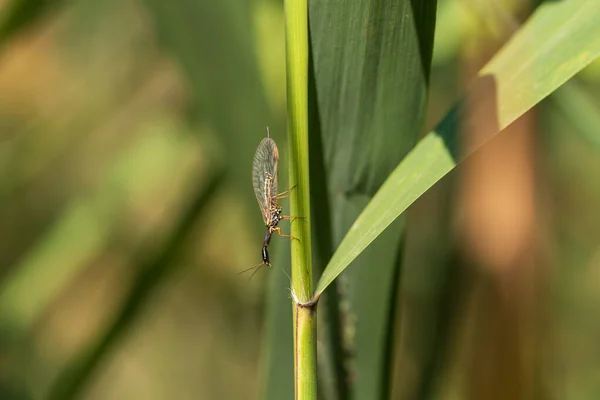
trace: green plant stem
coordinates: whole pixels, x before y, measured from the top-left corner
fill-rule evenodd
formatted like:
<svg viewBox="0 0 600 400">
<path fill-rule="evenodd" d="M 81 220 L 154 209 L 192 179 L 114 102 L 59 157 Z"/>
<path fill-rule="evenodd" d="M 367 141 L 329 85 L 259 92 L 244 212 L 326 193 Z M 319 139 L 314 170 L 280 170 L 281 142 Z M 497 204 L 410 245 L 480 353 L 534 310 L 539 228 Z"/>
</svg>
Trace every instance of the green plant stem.
<svg viewBox="0 0 600 400">
<path fill-rule="evenodd" d="M 284 7 L 285 18 L 286 50 L 288 131 L 290 147 L 290 183 L 296 186 L 290 197 L 290 215 L 302 217 L 291 223 L 291 234 L 299 240 L 292 240 L 291 249 L 294 328 L 295 396 L 297 400 L 316 399 L 317 390 L 316 341 L 316 304 L 310 301 L 313 297 L 312 278 L 312 259 L 310 229 L 310 206 L 308 140 L 308 7 L 307 0 L 285 0 Z"/>
<path fill-rule="evenodd" d="M 294 370 L 295 378 L 295 399 L 310 400 L 317 399 L 317 386 L 316 382 L 317 376 L 316 365 L 317 367 L 316 346 L 316 304 L 312 303 L 307 306 L 302 306 L 298 304 L 294 304 L 294 358 L 295 366 Z"/>
</svg>

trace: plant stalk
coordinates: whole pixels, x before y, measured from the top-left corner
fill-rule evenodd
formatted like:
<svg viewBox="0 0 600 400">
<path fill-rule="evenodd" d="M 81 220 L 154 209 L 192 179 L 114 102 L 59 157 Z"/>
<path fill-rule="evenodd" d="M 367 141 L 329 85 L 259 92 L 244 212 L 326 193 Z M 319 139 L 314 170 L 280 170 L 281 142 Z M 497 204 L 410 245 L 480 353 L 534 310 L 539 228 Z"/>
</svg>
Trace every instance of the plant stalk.
<svg viewBox="0 0 600 400">
<path fill-rule="evenodd" d="M 290 184 L 296 186 L 290 197 L 290 215 L 301 217 L 291 223 L 291 235 L 298 239 L 291 242 L 292 290 L 294 321 L 294 352 L 295 396 L 296 400 L 313 400 L 317 397 L 316 332 L 316 304 L 310 300 L 313 296 L 312 273 L 312 257 L 310 231 L 310 210 L 308 120 L 308 7 L 307 0 L 284 0 L 286 49 L 287 93 L 287 115 L 290 152 Z"/>
<path fill-rule="evenodd" d="M 316 303 L 304 306 L 297 303 L 294 306 L 294 358 L 295 366 L 294 370 L 295 378 L 295 400 L 317 400 L 317 367 L 316 344 Z"/>
</svg>

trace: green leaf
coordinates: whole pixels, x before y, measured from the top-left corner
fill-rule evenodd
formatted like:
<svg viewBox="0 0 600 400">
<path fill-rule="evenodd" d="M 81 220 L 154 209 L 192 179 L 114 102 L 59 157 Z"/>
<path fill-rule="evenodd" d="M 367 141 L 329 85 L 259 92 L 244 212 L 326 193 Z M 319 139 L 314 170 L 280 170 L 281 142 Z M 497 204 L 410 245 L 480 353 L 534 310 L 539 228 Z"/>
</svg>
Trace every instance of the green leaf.
<svg viewBox="0 0 600 400">
<path fill-rule="evenodd" d="M 334 191 L 349 196 L 356 193 L 373 195 L 393 168 L 411 149 L 422 126 L 424 105 L 427 95 L 427 83 L 431 61 L 435 2 L 416 2 L 408 0 L 392 0 L 384 1 L 362 0 L 348 4 L 331 1 L 312 2 L 310 6 L 311 40 L 314 59 L 318 101 L 327 171 L 335 186 Z M 419 19 L 429 16 L 424 23 Z"/>
<path fill-rule="evenodd" d="M 311 46 L 314 70 L 317 108 L 312 120 L 319 119 L 318 129 L 311 125 L 311 142 L 322 144 L 322 152 L 311 152 L 311 171 L 322 171 L 311 176 L 311 191 L 314 186 L 320 195 L 313 197 L 315 236 L 320 260 L 328 260 L 332 253 L 326 249 L 337 246 L 350 226 L 394 167 L 413 147 L 422 128 L 426 106 L 435 17 L 436 1 L 386 0 L 360 0 L 351 2 L 323 1 L 310 3 Z M 325 332 L 326 353 L 330 358 L 327 367 L 335 366 L 334 374 L 327 371 L 339 396 L 352 391 L 352 399 L 387 398 L 390 347 L 387 340 L 392 330 L 394 296 L 398 283 L 400 245 L 405 225 L 399 222 L 381 238 L 367 255 L 357 262 L 378 267 L 354 269 L 340 286 L 339 304 L 336 298 L 326 298 L 327 314 Z M 357 377 L 354 387 L 347 390 L 345 384 L 350 381 L 345 366 L 339 359 L 350 351 L 356 356 L 349 360 Z M 336 310 L 342 304 L 342 318 L 336 317 Z M 323 179 L 328 190 L 319 190 Z M 341 326 L 333 326 L 340 320 L 345 323 Z M 342 333 L 342 341 L 334 339 Z"/>
<path fill-rule="evenodd" d="M 430 132 L 396 168 L 355 222 L 335 253 L 317 285 L 315 297 L 319 297 L 331 282 L 404 211 L 427 190 L 487 140 L 514 121 L 600 55 L 600 3 L 596 0 L 573 0 L 544 3 L 510 41 L 481 71 L 462 102 L 471 102 L 472 114 L 489 121 L 487 127 L 481 131 L 477 140 L 467 145 L 459 155 L 456 150 L 456 140 L 452 127 L 459 121 L 468 124 L 470 117 L 463 115 L 461 102 L 451 110 L 434 131 Z"/>
<path fill-rule="evenodd" d="M 312 223 L 313 256 L 313 277 L 320 276 L 333 253 L 331 214 L 329 204 L 326 169 L 324 163 L 318 107 L 316 103 L 316 85 L 314 73 L 314 63 L 309 63 L 309 72 L 308 100 L 309 108 L 309 130 L 310 178 L 311 188 L 310 192 Z M 347 373 L 343 343 L 342 328 L 343 324 L 340 311 L 340 299 L 334 283 L 334 287 L 320 302 L 317 325 L 318 329 L 317 336 L 323 345 L 319 353 L 318 364 L 318 396 L 329 400 L 335 398 L 346 399 L 349 395 Z"/>
</svg>

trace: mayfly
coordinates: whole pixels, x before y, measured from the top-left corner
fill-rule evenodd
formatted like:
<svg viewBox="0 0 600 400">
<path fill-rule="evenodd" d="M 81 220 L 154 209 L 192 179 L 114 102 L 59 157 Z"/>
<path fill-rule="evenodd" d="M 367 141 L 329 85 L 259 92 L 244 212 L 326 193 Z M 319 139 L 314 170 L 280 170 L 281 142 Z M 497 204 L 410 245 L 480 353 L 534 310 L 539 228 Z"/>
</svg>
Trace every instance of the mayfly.
<svg viewBox="0 0 600 400">
<path fill-rule="evenodd" d="M 265 265 L 270 266 L 268 247 L 273 233 L 292 239 L 297 239 L 295 237 L 281 233 L 278 223 L 282 220 L 292 220 L 298 217 L 282 216 L 282 209 L 277 200 L 288 197 L 293 188 L 281 193 L 277 193 L 278 185 L 278 167 L 279 155 L 277 146 L 274 140 L 270 136 L 269 128 L 267 126 L 267 137 L 262 140 L 259 144 L 256 151 L 253 162 L 252 174 L 254 191 L 258 202 L 265 225 L 267 229 L 265 235 L 262 248 L 262 263 L 252 268 L 258 269 Z"/>
</svg>

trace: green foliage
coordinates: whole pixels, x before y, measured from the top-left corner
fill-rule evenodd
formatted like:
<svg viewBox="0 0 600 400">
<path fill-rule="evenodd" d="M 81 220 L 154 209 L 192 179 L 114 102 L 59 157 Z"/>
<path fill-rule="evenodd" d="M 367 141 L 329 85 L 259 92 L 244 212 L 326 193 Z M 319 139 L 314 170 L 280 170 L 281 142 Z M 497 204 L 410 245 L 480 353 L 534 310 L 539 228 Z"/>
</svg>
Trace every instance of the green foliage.
<svg viewBox="0 0 600 400">
<path fill-rule="evenodd" d="M 316 288 L 317 296 L 380 234 L 417 199 L 434 184 L 486 141 L 535 105 L 595 59 L 600 53 L 600 3 L 590 0 L 544 4 L 501 51 L 482 69 L 477 80 L 472 85 L 465 99 L 490 118 L 489 130 L 479 135 L 478 141 L 459 154 L 456 147 L 455 124 L 461 120 L 461 106 L 457 104 L 434 130 L 427 135 L 397 167 L 352 226 L 329 263 Z"/>
<path fill-rule="evenodd" d="M 543 217 L 543 256 L 564 267 L 553 286 L 559 299 L 547 309 L 568 352 L 566 397 L 597 398 L 592 351 L 598 328 L 593 317 L 597 313 L 598 195 L 592 171 L 598 167 L 600 113 L 592 68 L 577 81 L 566 82 L 600 55 L 600 3 L 596 0 L 545 0 L 516 18 L 505 13 L 504 2 L 432 0 L 285 1 L 260 0 L 111 2 L 14 0 L 4 2 L 0 19 L 0 87 L 8 93 L 0 95 L 0 218 L 3 222 L 0 262 L 0 359 L 0 395 L 24 398 L 135 398 L 155 390 L 166 397 L 229 398 L 237 386 L 244 395 L 276 400 L 293 397 L 296 370 L 297 397 L 330 399 L 389 399 L 400 369 L 414 386 L 407 391 L 416 399 L 457 397 L 462 383 L 450 382 L 451 391 L 437 394 L 439 377 L 445 378 L 454 320 L 470 289 L 472 273 L 454 251 L 451 233 L 451 188 L 444 194 L 443 215 L 414 222 L 435 233 L 421 250 L 427 261 L 407 265 L 414 225 L 407 225 L 405 211 L 483 144 L 539 103 L 542 180 L 554 204 L 540 207 Z M 273 239 L 273 269 L 262 269 L 251 282 L 235 274 L 257 263 L 263 228 L 251 189 L 250 164 L 266 124 L 280 148 L 280 189 L 298 185 L 283 213 L 307 218 L 281 227 L 302 240 Z M 461 84 L 460 62 L 479 51 L 464 47 L 465 38 L 491 26 L 464 23 L 463 17 L 497 15 L 515 29 L 509 42 L 492 57 L 460 96 L 445 90 Z M 319 328 L 315 335 L 314 307 L 290 307 L 290 288 L 302 303 L 318 300 Z M 99 277 L 113 276 L 97 302 L 85 303 Z M 475 142 L 461 143 L 461 128 L 482 122 Z M 402 319 L 402 337 L 396 328 L 407 290 L 416 304 Z M 143 324 L 143 310 L 154 310 L 170 323 Z M 555 375 L 539 368 L 539 381 L 552 382 Z M 434 33 L 436 37 L 434 80 L 430 80 Z M 287 138 L 285 132 L 285 66 L 287 70 Z M 186 174 L 192 178 L 172 187 L 167 183 Z M 145 377 L 139 383 L 126 374 L 128 368 Z M 168 295 L 149 303 L 161 286 Z M 426 119 L 433 129 L 419 141 Z M 155 334 L 166 325 L 172 328 L 170 336 Z M 284 20 L 286 26 L 287 66 L 284 62 Z M 180 256 L 191 268 L 182 270 Z M 412 355 L 398 354 L 410 346 Z M 259 285 L 268 274 L 269 285 Z"/>
<path fill-rule="evenodd" d="M 317 171 L 313 176 L 324 181 L 320 197 L 313 196 L 315 214 L 328 216 L 314 219 L 317 247 L 325 249 L 339 245 L 340 240 L 393 168 L 412 148 L 422 130 L 425 116 L 435 21 L 436 1 L 416 1 L 402 0 L 380 1 L 363 0 L 346 3 L 332 1 L 314 2 L 310 5 L 311 46 L 313 60 L 316 108 L 311 116 L 315 123 L 311 128 L 311 140 L 322 145 L 322 160 L 317 153 L 311 154 L 311 167 Z M 395 298 L 401 261 L 404 224 L 400 221 L 357 261 L 359 265 L 346 276 L 327 303 L 324 332 L 341 332 L 325 340 L 335 355 L 344 355 L 344 336 L 352 338 L 355 356 L 341 361 L 334 357 L 332 375 L 336 386 L 343 392 L 351 373 L 360 377 L 348 392 L 358 399 L 386 398 L 390 386 L 388 381 L 391 362 L 391 343 Z M 345 323 L 339 327 L 333 325 L 342 322 L 334 316 L 341 303 L 345 307 L 342 317 Z M 332 254 L 322 254 L 320 271 Z"/>
</svg>

